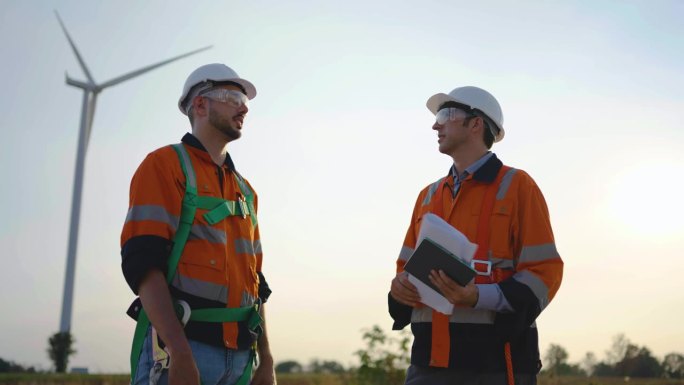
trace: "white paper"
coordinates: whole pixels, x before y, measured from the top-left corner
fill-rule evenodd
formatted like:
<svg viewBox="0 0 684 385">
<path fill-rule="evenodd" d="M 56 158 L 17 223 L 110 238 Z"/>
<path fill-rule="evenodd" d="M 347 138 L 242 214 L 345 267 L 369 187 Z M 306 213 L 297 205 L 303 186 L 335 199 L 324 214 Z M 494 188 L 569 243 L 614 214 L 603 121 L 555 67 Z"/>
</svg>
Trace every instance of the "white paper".
<svg viewBox="0 0 684 385">
<path fill-rule="evenodd" d="M 421 298 L 421 302 L 435 310 L 446 315 L 450 315 L 453 313 L 454 305 L 450 303 L 447 299 L 417 278 L 409 273 L 408 275 L 409 281 L 416 287 Z"/>
<path fill-rule="evenodd" d="M 468 240 L 465 235 L 438 216 L 430 213 L 423 216 L 417 243 L 418 246 L 423 239 L 428 238 L 453 254 L 467 264 L 470 265 L 478 246 Z M 422 303 L 444 314 L 449 315 L 453 313 L 454 305 L 449 302 L 445 297 L 415 277 L 409 274 L 409 280 L 417 289 Z"/>
<path fill-rule="evenodd" d="M 447 250 L 459 258 L 469 266 L 473 258 L 477 249 L 477 244 L 471 243 L 465 235 L 438 216 L 431 213 L 423 215 L 417 243 L 418 246 L 422 240 L 427 237 Z"/>
</svg>

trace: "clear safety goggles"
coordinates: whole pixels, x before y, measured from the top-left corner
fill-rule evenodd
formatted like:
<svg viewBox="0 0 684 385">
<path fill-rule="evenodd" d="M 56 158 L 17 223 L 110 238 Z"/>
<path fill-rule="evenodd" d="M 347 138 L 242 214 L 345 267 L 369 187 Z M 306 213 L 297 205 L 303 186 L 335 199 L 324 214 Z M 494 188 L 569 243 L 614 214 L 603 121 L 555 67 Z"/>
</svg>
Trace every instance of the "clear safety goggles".
<svg viewBox="0 0 684 385">
<path fill-rule="evenodd" d="M 465 111 L 459 108 L 453 107 L 445 108 L 438 111 L 438 112 L 435 116 L 437 124 L 442 125 L 449 121 L 454 121 L 458 119 L 464 119 L 472 114 Z"/>
<path fill-rule="evenodd" d="M 244 105 L 248 107 L 248 102 L 249 100 L 246 95 L 239 91 L 233 90 L 224 89 L 218 88 L 220 89 L 215 89 L 200 94 L 199 96 L 206 97 L 220 102 L 227 103 L 236 108 L 238 108 Z"/>
</svg>

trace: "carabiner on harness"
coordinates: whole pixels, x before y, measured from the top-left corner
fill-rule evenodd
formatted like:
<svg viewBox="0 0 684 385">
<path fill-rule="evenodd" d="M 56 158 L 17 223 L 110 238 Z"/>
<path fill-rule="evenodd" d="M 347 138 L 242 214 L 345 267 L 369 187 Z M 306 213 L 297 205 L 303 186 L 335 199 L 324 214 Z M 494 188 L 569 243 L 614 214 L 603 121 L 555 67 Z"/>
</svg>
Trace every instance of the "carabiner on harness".
<svg viewBox="0 0 684 385">
<path fill-rule="evenodd" d="M 161 347 L 159 341 L 159 337 L 154 327 L 151 328 L 153 366 L 150 371 L 150 385 L 155 385 L 159 380 L 163 371 L 164 370 L 169 368 L 170 362 L 170 356 L 166 347 Z M 175 311 L 178 318 L 181 322 L 184 327 L 190 318 L 191 313 L 191 309 L 188 303 L 182 300 L 175 300 Z"/>
<path fill-rule="evenodd" d="M 247 216 L 250 215 L 249 209 L 245 196 L 242 194 L 238 194 L 238 202 L 242 216 L 243 219 L 246 219 Z"/>
</svg>

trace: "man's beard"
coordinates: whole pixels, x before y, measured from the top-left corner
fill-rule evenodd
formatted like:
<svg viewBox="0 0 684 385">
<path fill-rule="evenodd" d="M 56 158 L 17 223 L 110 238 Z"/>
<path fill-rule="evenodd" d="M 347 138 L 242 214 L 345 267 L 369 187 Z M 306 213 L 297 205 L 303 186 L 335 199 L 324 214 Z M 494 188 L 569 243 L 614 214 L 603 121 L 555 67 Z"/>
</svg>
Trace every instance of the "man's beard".
<svg viewBox="0 0 684 385">
<path fill-rule="evenodd" d="M 215 127 L 221 132 L 225 135 L 231 140 L 235 140 L 241 138 L 241 131 L 233 125 L 234 123 L 231 118 L 226 118 L 221 116 L 212 109 L 209 109 L 209 113 L 208 117 L 209 123 Z"/>
</svg>

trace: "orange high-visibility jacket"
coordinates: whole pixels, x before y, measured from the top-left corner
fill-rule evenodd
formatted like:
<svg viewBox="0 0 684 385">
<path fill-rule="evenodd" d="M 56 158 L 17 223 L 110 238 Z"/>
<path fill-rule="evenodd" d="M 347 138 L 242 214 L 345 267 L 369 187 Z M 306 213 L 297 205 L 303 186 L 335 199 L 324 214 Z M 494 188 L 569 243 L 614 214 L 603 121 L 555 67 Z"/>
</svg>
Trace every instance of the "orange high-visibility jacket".
<svg viewBox="0 0 684 385">
<path fill-rule="evenodd" d="M 253 305 L 258 296 L 265 301 L 270 292 L 261 273 L 262 253 L 258 226 L 250 217 L 230 216 L 211 226 L 203 217 L 207 210 L 198 209 L 175 275 L 170 285 L 172 297 L 188 302 L 192 309 L 225 307 L 234 308 Z M 166 264 L 180 217 L 181 204 L 185 190 L 185 178 L 177 154 L 170 145 L 149 154 L 139 167 L 131 181 L 129 209 L 121 236 L 122 254 L 122 267 L 126 278 L 133 291 L 137 293 L 140 282 L 149 269 L 157 268 L 166 273 Z M 182 141 L 190 157 L 196 175 L 198 195 L 209 196 L 236 201 L 244 194 L 254 194 L 254 208 L 259 206 L 252 186 L 236 172 L 229 156 L 221 167 L 213 163 L 208 153 L 194 136 L 187 134 Z M 214 345 L 235 349 L 248 349 L 253 338 L 243 323 L 211 323 L 190 321 L 185 328 L 187 337 Z"/>
<path fill-rule="evenodd" d="M 456 306 L 453 314 L 448 317 L 448 326 L 441 328 L 433 327 L 433 316 L 439 318 L 430 307 L 422 306 L 414 308 L 398 303 L 389 294 L 389 311 L 394 320 L 393 329 L 401 329 L 410 323 L 415 338 L 412 350 L 411 363 L 418 366 L 435 366 L 480 373 L 496 373 L 507 372 L 503 344 L 510 342 L 514 373 L 537 373 L 540 368 L 538 337 L 535 320 L 556 294 L 562 279 L 563 263 L 556 249 L 547 207 L 541 192 L 530 176 L 523 170 L 512 169 L 502 171 L 502 178 L 497 190 L 489 225 L 489 248 L 487 255 L 493 269 L 498 270 L 505 279 L 497 283 L 514 312 L 507 313 Z M 443 178 L 423 189 L 418 196 L 403 247 L 396 263 L 397 273 L 402 272 L 406 261 L 414 251 L 423 215 L 435 211 L 436 205 L 442 205 L 441 210 L 444 219 L 467 236 L 471 242 L 475 242 L 485 192 L 490 184 L 494 183 L 503 164 L 494 155 L 477 171 L 463 180 L 456 197 L 452 196 L 453 183 L 450 176 L 443 185 Z M 436 194 L 441 185 L 445 189 L 443 194 Z M 438 363 L 440 352 L 444 359 Z M 441 195 L 442 202 L 435 201 Z"/>
</svg>

